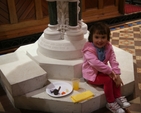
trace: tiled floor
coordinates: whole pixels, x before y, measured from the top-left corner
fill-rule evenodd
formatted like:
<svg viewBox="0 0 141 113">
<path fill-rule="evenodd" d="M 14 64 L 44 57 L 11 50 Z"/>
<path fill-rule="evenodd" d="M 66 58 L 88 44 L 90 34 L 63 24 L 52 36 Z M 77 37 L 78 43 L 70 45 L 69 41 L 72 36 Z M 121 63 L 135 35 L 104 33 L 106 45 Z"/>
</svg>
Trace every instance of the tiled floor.
<svg viewBox="0 0 141 113">
<path fill-rule="evenodd" d="M 141 104 L 139 96 L 141 96 L 141 92 L 138 87 L 138 83 L 140 82 L 141 84 L 141 19 L 139 20 L 133 21 L 128 23 L 124 23 L 116 26 L 111 26 L 111 38 L 112 36 L 111 43 L 114 45 L 124 50 L 129 52 L 129 53 L 133 54 L 134 63 L 135 69 L 135 87 L 135 93 L 127 98 L 129 99 L 127 100 L 133 99 L 129 102 L 133 103 L 130 105 L 132 106 L 128 108 L 127 113 L 141 113 Z M 0 85 L 0 113 L 44 113 L 42 112 L 37 111 L 21 110 L 17 109 L 13 107 L 6 95 L 4 91 Z M 111 113 L 110 111 L 105 108 L 103 108 L 99 110 L 92 113 Z"/>
</svg>

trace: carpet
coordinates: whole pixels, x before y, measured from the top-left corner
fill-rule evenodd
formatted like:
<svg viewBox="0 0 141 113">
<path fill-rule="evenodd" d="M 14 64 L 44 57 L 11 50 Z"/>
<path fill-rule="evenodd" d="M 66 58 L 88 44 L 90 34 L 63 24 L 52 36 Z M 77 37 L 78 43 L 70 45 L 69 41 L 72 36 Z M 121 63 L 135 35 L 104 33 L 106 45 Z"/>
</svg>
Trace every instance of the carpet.
<svg viewBox="0 0 141 113">
<path fill-rule="evenodd" d="M 134 5 L 126 3 L 125 6 L 125 14 L 129 14 L 139 12 L 141 12 L 141 6 L 137 5 Z"/>
</svg>

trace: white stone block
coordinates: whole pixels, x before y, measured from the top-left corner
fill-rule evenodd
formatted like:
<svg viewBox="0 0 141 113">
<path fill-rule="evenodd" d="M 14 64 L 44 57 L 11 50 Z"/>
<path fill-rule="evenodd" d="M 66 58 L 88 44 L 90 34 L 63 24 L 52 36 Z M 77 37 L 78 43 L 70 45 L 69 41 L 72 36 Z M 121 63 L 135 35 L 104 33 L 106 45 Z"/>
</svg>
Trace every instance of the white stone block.
<svg viewBox="0 0 141 113">
<path fill-rule="evenodd" d="M 46 86 L 47 77 L 46 73 L 37 63 L 33 61 L 22 51 L 18 52 L 16 52 L 0 56 L 0 67 L 1 73 L 0 73 L 2 84 L 4 84 L 7 88 L 11 94 L 12 96 L 16 96 L 25 94 L 31 91 L 33 91 L 37 89 L 42 88 L 45 84 Z"/>
<path fill-rule="evenodd" d="M 30 47 L 27 51 L 27 55 L 41 66 L 48 74 L 48 78 L 55 79 L 71 80 L 74 76 L 75 77 L 81 78 L 82 76 L 82 68 L 81 68 L 83 60 L 82 58 L 74 60 L 62 60 L 50 58 L 45 56 L 38 51 L 38 46 L 36 42 L 35 44 Z"/>
<path fill-rule="evenodd" d="M 134 74 L 134 68 L 133 59 L 133 55 L 125 51 L 114 46 L 113 46 L 116 56 L 118 63 L 119 61 L 119 66 L 121 70 L 121 75 L 120 75 L 123 82 L 123 84 L 125 84 L 124 88 L 123 86 L 122 89 L 122 94 L 125 95 L 131 94 L 134 90 L 134 86 L 135 82 L 134 79 L 135 81 Z"/>
<path fill-rule="evenodd" d="M 72 93 L 66 96 L 59 98 L 54 98 L 48 95 L 45 90 L 46 90 L 46 87 L 43 88 L 39 90 L 37 90 L 33 92 L 28 93 L 28 94 L 16 97 L 14 97 L 15 102 L 15 106 L 19 108 L 29 109 L 42 111 L 56 113 L 89 113 L 99 108 L 101 104 L 101 103 L 105 103 L 105 100 L 104 93 L 102 88 L 96 87 L 94 88 L 93 86 L 89 85 L 85 82 L 81 82 L 80 85 L 80 89 L 77 91 L 74 90 Z M 87 90 L 91 90 L 95 95 L 92 99 L 84 101 L 77 103 L 73 103 L 71 99 L 71 96 L 77 94 L 81 93 L 82 92 Z M 102 100 L 101 95 L 103 95 L 104 99 L 104 100 Z M 64 81 L 67 82 L 71 84 L 71 82 L 69 81 Z M 52 82 L 57 80 L 49 80 L 52 81 Z"/>
<path fill-rule="evenodd" d="M 84 38 L 80 39 L 82 40 L 74 41 L 69 41 L 64 39 L 62 40 L 50 40 L 44 37 L 43 36 L 42 34 L 41 36 L 37 42 L 38 44 L 38 51 L 47 57 L 54 58 L 54 59 L 67 60 L 71 60 L 75 59 L 82 58 L 83 55 L 82 54 L 81 50 L 86 42 L 86 39 Z"/>
</svg>

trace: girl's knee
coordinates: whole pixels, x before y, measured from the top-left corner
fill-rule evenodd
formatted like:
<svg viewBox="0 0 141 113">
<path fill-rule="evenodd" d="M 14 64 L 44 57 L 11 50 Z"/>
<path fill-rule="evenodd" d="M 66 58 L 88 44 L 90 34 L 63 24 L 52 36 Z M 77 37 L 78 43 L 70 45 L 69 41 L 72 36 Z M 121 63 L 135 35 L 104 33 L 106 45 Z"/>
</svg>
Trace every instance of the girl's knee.
<svg viewBox="0 0 141 113">
<path fill-rule="evenodd" d="M 107 76 L 105 79 L 105 83 L 108 83 L 109 84 L 113 82 L 113 79 L 111 77 Z"/>
</svg>

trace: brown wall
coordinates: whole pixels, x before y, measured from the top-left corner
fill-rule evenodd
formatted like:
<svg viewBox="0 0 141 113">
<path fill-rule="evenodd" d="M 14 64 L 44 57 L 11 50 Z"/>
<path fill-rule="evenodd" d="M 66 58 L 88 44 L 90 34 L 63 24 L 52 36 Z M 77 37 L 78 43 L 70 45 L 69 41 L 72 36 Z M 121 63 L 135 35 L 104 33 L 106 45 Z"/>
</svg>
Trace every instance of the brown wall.
<svg viewBox="0 0 141 113">
<path fill-rule="evenodd" d="M 0 0 L 0 41 L 3 40 L 18 37 L 32 34 L 37 33 L 43 32 L 43 31 L 47 26 L 49 22 L 48 15 L 48 8 L 47 1 L 45 0 Z M 82 0 L 82 19 L 83 19 L 85 23 L 93 22 L 94 21 L 106 19 L 119 16 L 122 14 L 124 14 L 124 0 Z"/>
</svg>

